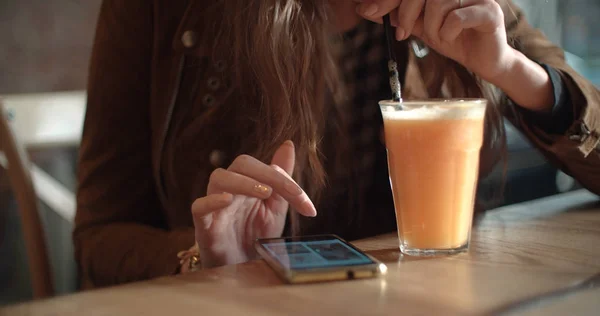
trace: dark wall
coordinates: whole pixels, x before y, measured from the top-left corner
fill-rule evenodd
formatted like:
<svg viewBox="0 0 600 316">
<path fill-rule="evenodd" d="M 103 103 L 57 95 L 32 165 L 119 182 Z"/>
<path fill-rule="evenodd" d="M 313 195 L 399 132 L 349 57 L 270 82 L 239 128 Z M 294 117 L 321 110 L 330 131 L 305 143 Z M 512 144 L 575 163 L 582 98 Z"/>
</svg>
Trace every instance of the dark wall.
<svg viewBox="0 0 600 316">
<path fill-rule="evenodd" d="M 85 89 L 87 70 L 98 12 L 101 0 L 0 0 L 0 94 L 60 91 Z"/>
</svg>

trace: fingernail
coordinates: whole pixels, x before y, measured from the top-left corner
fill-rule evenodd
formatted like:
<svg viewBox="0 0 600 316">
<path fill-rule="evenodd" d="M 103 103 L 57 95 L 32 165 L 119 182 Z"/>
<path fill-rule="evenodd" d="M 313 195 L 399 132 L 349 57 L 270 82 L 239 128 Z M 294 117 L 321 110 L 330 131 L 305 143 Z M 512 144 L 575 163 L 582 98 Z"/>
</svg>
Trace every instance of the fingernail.
<svg viewBox="0 0 600 316">
<path fill-rule="evenodd" d="M 396 38 L 399 42 L 400 41 L 404 39 L 406 34 L 405 30 L 399 27 L 396 30 Z"/>
<path fill-rule="evenodd" d="M 308 206 L 308 207 L 311 211 L 311 213 L 310 217 L 315 217 L 317 216 L 317 212 L 315 207 L 313 203 L 309 200 L 305 201 L 304 204 Z"/>
<path fill-rule="evenodd" d="M 295 148 L 295 146 L 293 142 L 294 141 L 288 140 L 287 140 L 283 143 L 290 146 L 294 148 Z"/>
<path fill-rule="evenodd" d="M 312 212 L 311 218 L 312 217 L 317 217 L 317 210 L 313 204 L 311 204 L 313 203 L 309 201 L 308 203 L 310 203 L 310 208 Z"/>
<path fill-rule="evenodd" d="M 219 204 L 219 207 L 223 207 L 231 203 L 233 198 L 233 195 L 229 193 L 223 193 L 219 198 L 217 204 Z"/>
<path fill-rule="evenodd" d="M 294 196 L 297 196 L 303 193 L 303 191 L 300 187 L 299 185 L 292 181 L 287 181 L 284 186 L 286 191 L 290 194 Z"/>
<path fill-rule="evenodd" d="M 365 6 L 364 7 L 363 12 L 362 10 L 363 15 L 367 16 L 371 16 L 378 12 L 378 5 L 375 3 L 371 3 Z"/>
<path fill-rule="evenodd" d="M 265 185 L 260 184 L 256 184 L 253 188 L 255 191 L 264 196 L 270 196 L 271 194 L 272 189 L 269 187 Z"/>
</svg>

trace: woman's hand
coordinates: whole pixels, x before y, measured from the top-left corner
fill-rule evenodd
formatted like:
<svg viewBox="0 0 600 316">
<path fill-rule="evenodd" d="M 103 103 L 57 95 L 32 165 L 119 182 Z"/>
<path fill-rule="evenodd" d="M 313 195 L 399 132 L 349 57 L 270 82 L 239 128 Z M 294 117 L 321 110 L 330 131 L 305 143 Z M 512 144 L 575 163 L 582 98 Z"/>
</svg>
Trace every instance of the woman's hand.
<svg viewBox="0 0 600 316">
<path fill-rule="evenodd" d="M 456 61 L 479 76 L 489 81 L 503 74 L 512 67 L 515 60 L 516 51 L 508 45 L 504 22 L 504 14 L 499 4 L 493 0 L 363 0 L 357 7 L 357 12 L 365 18 L 377 22 L 381 22 L 383 15 L 390 13 L 392 22 L 396 27 L 396 40 L 403 40 L 412 34 L 420 39 L 427 45 L 441 54 Z"/>
<path fill-rule="evenodd" d="M 226 169 L 217 169 L 211 175 L 207 190 L 207 196 L 197 199 L 192 206 L 192 211 L 195 228 L 196 241 L 199 247 L 201 264 L 204 268 L 249 261 L 255 254 L 253 244 L 256 238 L 281 236 L 284 226 L 289 204 L 301 214 L 305 216 L 316 216 L 316 209 L 306 194 L 291 177 L 295 162 L 295 150 L 292 141 L 286 141 L 275 153 L 270 166 L 250 156 L 244 155 L 240 156 Z"/>
<path fill-rule="evenodd" d="M 538 64 L 531 60 L 508 44 L 503 10 L 495 0 L 353 0 L 358 3 L 356 11 L 365 18 L 381 23 L 384 15 L 390 13 L 392 24 L 397 27 L 396 38 L 402 41 L 412 34 L 420 39 L 428 46 L 444 56 L 454 60 L 478 76 L 502 89 L 516 104 L 533 111 L 547 112 L 551 110 L 555 100 L 551 80 L 546 71 Z"/>
</svg>

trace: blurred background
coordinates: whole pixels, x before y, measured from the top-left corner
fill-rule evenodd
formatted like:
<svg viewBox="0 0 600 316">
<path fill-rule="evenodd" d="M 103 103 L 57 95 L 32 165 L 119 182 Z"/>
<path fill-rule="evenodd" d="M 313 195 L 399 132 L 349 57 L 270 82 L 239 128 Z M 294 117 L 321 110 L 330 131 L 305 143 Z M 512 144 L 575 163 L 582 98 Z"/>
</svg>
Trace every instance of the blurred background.
<svg viewBox="0 0 600 316">
<path fill-rule="evenodd" d="M 73 192 L 75 188 L 75 167 L 78 137 L 85 108 L 85 92 L 88 62 L 91 52 L 96 22 L 101 0 L 0 0 L 0 94 L 19 140 L 27 145 L 29 157 L 34 167 L 32 175 L 38 194 L 44 198 L 39 201 L 39 209 L 45 231 L 56 291 L 59 295 L 77 290 L 76 266 L 73 259 L 73 248 L 71 240 L 72 222 L 74 209 Z M 32 293 L 19 212 L 4 169 L 0 166 L 0 305 L 31 299 Z"/>
<path fill-rule="evenodd" d="M 85 107 L 85 90 L 88 62 L 100 0 L 0 0 L 0 94 L 5 100 L 5 111 L 18 138 L 27 148 L 27 152 L 32 163 L 31 174 L 39 200 L 40 213 L 49 250 L 56 294 L 70 293 L 78 289 L 71 237 L 74 208 L 75 172 L 78 144 Z M 600 14 L 600 0 L 514 0 L 524 9 L 531 24 L 542 29 L 550 39 L 566 50 L 569 63 L 600 87 L 600 34 L 597 19 Z M 578 186 L 572 179 L 553 168 L 507 122 L 509 149 L 509 157 L 506 189 L 502 197 L 490 203 L 490 207 L 524 201 L 574 189 Z M 19 212 L 4 169 L 0 167 L 0 306 L 31 299 L 32 293 Z M 498 187 L 501 172 L 496 172 L 480 186 L 481 193 L 493 198 Z M 0 154 L 0 165 L 5 162 Z"/>
</svg>

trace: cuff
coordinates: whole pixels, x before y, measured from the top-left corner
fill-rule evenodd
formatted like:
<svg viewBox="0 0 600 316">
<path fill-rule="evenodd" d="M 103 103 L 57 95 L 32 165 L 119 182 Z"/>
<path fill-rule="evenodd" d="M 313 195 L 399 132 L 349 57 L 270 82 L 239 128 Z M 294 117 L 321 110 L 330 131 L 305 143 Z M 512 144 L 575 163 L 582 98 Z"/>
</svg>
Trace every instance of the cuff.
<svg viewBox="0 0 600 316">
<path fill-rule="evenodd" d="M 565 134 L 574 122 L 574 111 L 571 105 L 569 92 L 559 72 L 546 64 L 540 64 L 548 74 L 553 88 L 554 99 L 554 103 L 552 107 L 552 111 L 546 113 L 534 112 L 519 106 L 517 107 L 520 112 L 522 112 L 524 118 L 527 123 L 537 127 L 542 131 L 549 134 L 560 135 Z"/>
</svg>

